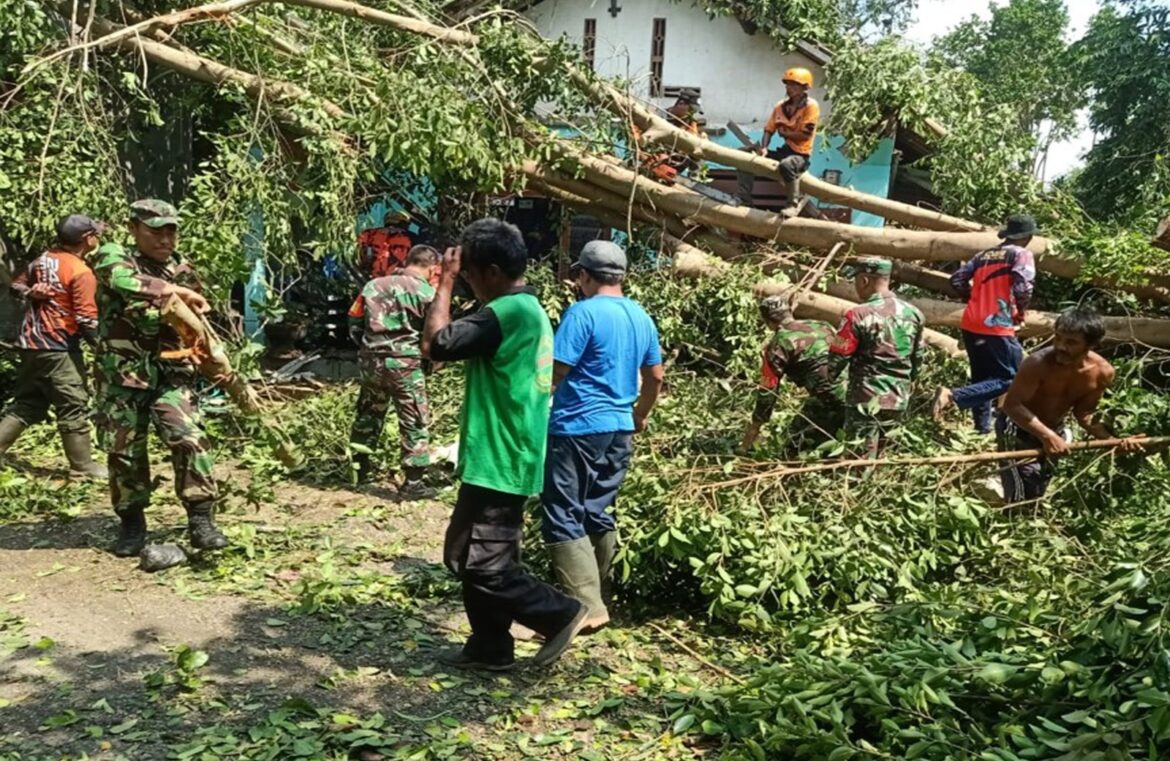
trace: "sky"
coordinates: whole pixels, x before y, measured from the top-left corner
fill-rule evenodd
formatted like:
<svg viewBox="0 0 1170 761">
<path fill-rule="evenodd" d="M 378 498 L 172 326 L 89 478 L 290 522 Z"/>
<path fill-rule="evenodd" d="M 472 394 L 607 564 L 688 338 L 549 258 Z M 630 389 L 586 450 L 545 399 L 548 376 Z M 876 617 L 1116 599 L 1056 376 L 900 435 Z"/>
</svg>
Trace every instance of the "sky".
<svg viewBox="0 0 1170 761">
<path fill-rule="evenodd" d="M 992 0 L 965 0 L 961 3 L 951 0 L 920 0 L 916 22 L 906 31 L 906 37 L 921 44 L 927 44 L 935 37 L 946 33 L 956 24 L 974 15 L 989 19 Z M 1081 113 L 1080 121 L 1084 128 L 1080 134 L 1069 140 L 1054 144 L 1050 150 L 1046 178 L 1050 181 L 1066 173 L 1082 163 L 1081 155 L 1092 145 L 1092 134 L 1087 125 L 1087 117 Z M 1098 8 L 1098 0 L 1065 0 L 1070 16 L 1070 29 L 1073 40 L 1079 37 Z M 962 13 L 957 12 L 956 6 L 962 7 Z"/>
</svg>

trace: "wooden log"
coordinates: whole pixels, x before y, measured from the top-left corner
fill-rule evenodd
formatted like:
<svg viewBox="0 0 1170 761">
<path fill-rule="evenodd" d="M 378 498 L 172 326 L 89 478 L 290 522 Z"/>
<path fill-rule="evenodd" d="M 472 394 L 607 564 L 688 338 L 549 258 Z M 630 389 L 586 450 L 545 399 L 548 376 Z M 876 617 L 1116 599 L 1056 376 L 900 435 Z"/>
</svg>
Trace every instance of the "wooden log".
<svg viewBox="0 0 1170 761">
<path fill-rule="evenodd" d="M 201 375 L 218 387 L 224 390 L 241 411 L 259 420 L 274 433 L 278 444 L 276 450 L 277 458 L 288 467 L 296 467 L 304 460 L 284 434 L 266 421 L 259 396 L 246 380 L 235 371 L 221 342 L 204 318 L 193 311 L 177 296 L 171 295 L 159 310 L 162 321 L 174 329 Z"/>
<path fill-rule="evenodd" d="M 954 298 L 959 298 L 958 292 L 952 287 L 949 276 L 945 273 L 908 262 L 900 261 L 893 261 L 893 277 L 894 281 L 908 284 Z"/>
<path fill-rule="evenodd" d="M 672 255 L 672 269 L 679 274 L 688 277 L 712 277 L 725 273 L 729 264 L 661 229 L 652 219 L 639 210 L 634 219 L 658 232 L 662 249 Z M 555 200 L 595 216 L 607 224 L 618 229 L 629 229 L 628 220 L 620 213 L 582 196 L 577 195 L 541 180 L 533 180 L 533 186 Z"/>
<path fill-rule="evenodd" d="M 1132 343 L 1161 348 L 1170 348 L 1170 320 L 1147 318 L 1105 316 L 1106 341 L 1113 343 Z M 922 311 L 929 326 L 959 329 L 965 304 L 929 298 L 908 298 L 906 300 Z M 1047 337 L 1053 334 L 1057 314 L 1038 311 L 1028 311 L 1026 318 L 1026 326 L 1018 333 L 1021 338 Z M 825 288 L 828 293 L 842 299 L 856 300 L 856 294 L 851 283 L 839 280 Z"/>
<path fill-rule="evenodd" d="M 590 204 L 593 209 L 604 208 L 620 216 L 623 220 L 630 216 L 647 224 L 665 228 L 673 236 L 729 260 L 744 259 L 745 253 L 740 245 L 705 228 L 688 225 L 681 220 L 672 216 L 657 214 L 640 205 L 631 203 L 628 197 L 620 196 L 607 189 L 572 176 L 537 164 L 532 161 L 526 161 L 523 166 L 524 173 L 532 181 L 541 182 L 543 187 L 553 186 Z M 622 230 L 628 223 L 624 221 L 619 225 L 613 225 Z"/>
<path fill-rule="evenodd" d="M 1161 221 L 1158 225 L 1154 236 L 1151 242 L 1154 246 L 1170 251 L 1170 215 Z"/>
<path fill-rule="evenodd" d="M 579 162 L 587 180 L 620 195 L 634 189 L 635 199 L 649 206 L 706 224 L 771 241 L 826 251 L 841 242 L 868 253 L 896 258 L 941 261 L 965 260 L 979 251 L 997 245 L 999 240 L 995 233 L 948 233 L 860 227 L 833 222 L 799 218 L 787 218 L 780 214 L 756 209 L 721 204 L 687 189 L 665 186 L 598 158 L 581 153 L 568 143 L 561 143 L 567 153 Z M 1037 254 L 1045 251 L 1046 241 L 1035 238 L 1030 246 Z"/>
</svg>

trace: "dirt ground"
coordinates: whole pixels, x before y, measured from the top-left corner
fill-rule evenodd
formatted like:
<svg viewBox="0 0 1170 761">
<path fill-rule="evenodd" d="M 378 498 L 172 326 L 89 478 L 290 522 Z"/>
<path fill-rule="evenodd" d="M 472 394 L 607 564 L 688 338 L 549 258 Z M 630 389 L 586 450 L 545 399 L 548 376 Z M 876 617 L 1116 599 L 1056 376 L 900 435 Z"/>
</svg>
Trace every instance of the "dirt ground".
<svg viewBox="0 0 1170 761">
<path fill-rule="evenodd" d="M 705 681 L 702 664 L 643 625 L 619 624 L 584 640 L 548 671 L 520 670 L 497 676 L 444 672 L 433 658 L 438 649 L 456 646 L 466 634 L 456 586 L 441 565 L 441 546 L 452 490 L 430 503 L 397 503 L 390 489 L 361 492 L 289 483 L 278 486 L 276 500 L 258 512 L 230 499 L 221 523 L 234 542 L 231 549 L 152 576 L 108 552 L 116 529 L 101 487 L 61 489 L 81 501 L 59 513 L 0 525 L 0 759 L 331 758 L 690 758 L 704 753 L 670 736 L 670 693 L 690 691 Z M 171 497 L 150 511 L 151 541 L 184 542 L 182 514 Z M 655 626 L 681 629 L 683 622 L 660 621 Z M 536 646 L 524 643 L 519 655 L 530 655 Z"/>
</svg>

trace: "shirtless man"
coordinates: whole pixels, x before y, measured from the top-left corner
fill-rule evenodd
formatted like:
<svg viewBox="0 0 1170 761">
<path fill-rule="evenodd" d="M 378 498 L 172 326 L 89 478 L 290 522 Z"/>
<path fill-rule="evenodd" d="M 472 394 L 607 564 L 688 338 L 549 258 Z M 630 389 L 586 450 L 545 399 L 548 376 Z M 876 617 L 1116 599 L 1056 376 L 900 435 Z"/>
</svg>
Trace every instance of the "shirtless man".
<svg viewBox="0 0 1170 761">
<path fill-rule="evenodd" d="M 1024 360 L 1005 397 L 996 421 L 998 451 L 1042 448 L 1046 455 L 1042 460 L 1027 462 L 1013 461 L 1001 471 L 1005 500 L 1009 503 L 1039 499 L 1043 496 L 1053 473 L 1050 459 L 1070 453 L 1070 448 L 1065 436 L 1064 421 L 1070 410 L 1082 429 L 1095 439 L 1114 438 L 1114 433 L 1094 417 L 1099 403 L 1114 379 L 1115 372 L 1110 363 L 1094 351 L 1104 336 L 1105 328 L 1101 317 L 1089 310 L 1071 309 L 1058 316 L 1052 346 L 1038 351 Z M 1124 439 L 1119 449 L 1124 452 L 1141 451 L 1141 436 Z"/>
</svg>

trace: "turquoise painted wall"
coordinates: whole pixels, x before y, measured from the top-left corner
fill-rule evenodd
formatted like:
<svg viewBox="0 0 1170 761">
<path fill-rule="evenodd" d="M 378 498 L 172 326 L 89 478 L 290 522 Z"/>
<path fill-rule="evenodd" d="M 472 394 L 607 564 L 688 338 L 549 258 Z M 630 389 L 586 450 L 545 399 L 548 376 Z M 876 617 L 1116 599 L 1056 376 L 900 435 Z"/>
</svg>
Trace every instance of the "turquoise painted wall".
<svg viewBox="0 0 1170 761">
<path fill-rule="evenodd" d="M 838 148 L 843 142 L 842 138 L 835 136 L 826 137 L 823 133 L 818 135 L 811 159 L 809 173 L 822 179 L 826 170 L 837 170 L 842 173 L 839 185 L 884 198 L 888 196 L 894 145 L 891 138 L 882 139 L 876 150 L 865 161 L 853 165 Z M 853 210 L 851 224 L 868 227 L 884 227 L 884 218 L 865 212 Z M 742 144 L 736 136 L 728 131 L 721 135 L 711 138 L 714 142 L 727 147 L 741 148 Z M 762 140 L 762 128 L 757 130 L 745 130 L 749 137 L 757 141 Z M 776 148 L 778 142 L 774 137 L 772 147 Z M 818 202 L 819 206 L 826 207 L 832 205 Z"/>
</svg>

